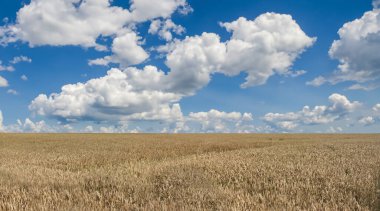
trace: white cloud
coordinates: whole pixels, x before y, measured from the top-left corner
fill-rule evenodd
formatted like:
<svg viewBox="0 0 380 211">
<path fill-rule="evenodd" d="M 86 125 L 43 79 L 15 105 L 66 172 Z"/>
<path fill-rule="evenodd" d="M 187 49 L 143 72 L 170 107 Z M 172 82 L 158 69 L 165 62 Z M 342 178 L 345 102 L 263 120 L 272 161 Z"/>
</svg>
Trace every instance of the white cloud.
<svg viewBox="0 0 380 211">
<path fill-rule="evenodd" d="M 372 110 L 380 115 L 380 104 L 376 104 L 372 109 Z"/>
<path fill-rule="evenodd" d="M 2 65 L 2 61 L 0 61 L 0 71 L 7 71 L 11 72 L 15 70 L 13 66 L 9 65 L 8 66 Z"/>
<path fill-rule="evenodd" d="M 209 83 L 211 73 L 219 72 L 229 76 L 234 76 L 244 72 L 248 74 L 246 81 L 242 86 L 243 88 L 265 84 L 269 77 L 275 74 L 286 75 L 293 75 L 290 69 L 294 61 L 306 48 L 311 46 L 315 42 L 315 38 L 308 37 L 301 29 L 291 16 L 272 13 L 266 13 L 251 21 L 244 18 L 240 18 L 234 22 L 220 24 L 233 34 L 231 39 L 226 42 L 221 42 L 219 36 L 213 33 L 204 33 L 200 36 L 187 37 L 181 41 L 176 41 L 158 49 L 159 52 L 168 52 L 166 60 L 166 64 L 170 69 L 169 77 L 173 77 L 173 87 L 186 93 L 194 92 Z"/>
<path fill-rule="evenodd" d="M 290 71 L 284 75 L 294 78 L 298 77 L 307 73 L 305 70 L 299 70 L 297 71 Z"/>
<path fill-rule="evenodd" d="M 9 94 L 14 95 L 18 95 L 18 92 L 16 90 L 12 89 L 8 89 L 7 92 Z"/>
<path fill-rule="evenodd" d="M 371 111 L 369 112 L 369 116 L 365 116 L 361 118 L 360 117 L 359 123 L 364 124 L 362 125 L 368 126 L 372 125 L 378 122 L 380 122 L 380 104 L 377 104 L 373 106 Z"/>
<path fill-rule="evenodd" d="M 207 112 L 190 113 L 186 120 L 186 127 L 190 130 L 208 132 L 214 133 L 217 132 L 221 133 L 236 132 L 244 132 L 245 126 L 250 126 L 253 119 L 252 113 L 245 113 L 235 112 L 227 113 L 213 109 Z M 200 124 L 200 128 L 196 127 Z"/>
<path fill-rule="evenodd" d="M 0 76 L 0 87 L 5 87 L 9 86 L 8 81 L 4 78 Z"/>
<path fill-rule="evenodd" d="M 200 36 L 187 37 L 182 41 L 178 41 L 171 47 L 173 47 L 168 54 L 166 60 L 166 64 L 170 70 L 167 83 L 169 83 L 172 89 L 185 94 L 193 94 L 198 90 L 202 88 L 210 82 L 210 74 L 214 71 L 221 69 L 221 66 L 225 60 L 226 46 L 220 42 L 220 38 L 218 35 L 211 33 L 204 33 Z"/>
<path fill-rule="evenodd" d="M 21 78 L 21 80 L 26 81 L 28 80 L 28 77 L 26 75 L 22 75 Z"/>
<path fill-rule="evenodd" d="M 56 93 L 49 96 L 44 95 L 40 95 L 32 101 L 29 107 L 31 111 L 39 115 L 55 118 L 64 122 L 74 122 L 82 120 L 110 122 L 119 121 L 123 123 L 112 126 L 101 126 L 98 130 L 93 127 L 85 129 L 88 132 L 92 131 L 109 132 L 133 132 L 134 129 L 128 127 L 128 122 L 135 122 L 144 121 L 153 122 L 162 121 L 162 128 L 161 132 L 245 132 L 252 131 L 253 127 L 250 123 L 253 118 L 251 113 L 245 113 L 233 112 L 229 113 L 216 110 L 211 110 L 207 112 L 190 113 L 188 116 L 184 116 L 178 103 L 182 97 L 186 96 L 180 90 L 176 90 L 169 82 L 170 76 L 152 66 L 148 66 L 141 70 L 134 68 L 128 68 L 123 71 L 116 69 L 111 69 L 106 76 L 99 78 L 90 80 L 84 83 L 65 85 L 60 93 Z"/>
<path fill-rule="evenodd" d="M 359 84 L 354 84 L 347 88 L 349 90 L 356 90 L 369 91 L 377 89 L 380 86 L 377 84 L 371 84 L 367 85 Z"/>
<path fill-rule="evenodd" d="M 140 46 L 141 42 L 141 37 L 137 36 L 135 32 L 130 31 L 121 34 L 116 37 L 113 41 L 112 48 L 113 55 L 104 57 L 104 58 L 92 60 L 89 61 L 89 65 L 107 65 L 110 63 L 117 63 L 124 67 L 138 64 L 146 60 L 149 56 L 147 52 Z"/>
<path fill-rule="evenodd" d="M 186 0 L 162 0 L 158 1 L 142 0 L 132 0 L 130 10 L 120 7 L 111 5 L 112 0 L 88 0 L 84 1 L 80 0 L 33 0 L 28 4 L 23 6 L 17 13 L 17 19 L 15 24 L 6 24 L 0 28 L 0 44 L 3 45 L 20 40 L 28 43 L 31 47 L 44 45 L 57 46 L 64 46 L 68 45 L 81 46 L 86 48 L 93 47 L 102 51 L 107 50 L 107 47 L 97 43 L 97 39 L 101 37 L 111 37 L 122 32 L 127 28 L 133 28 L 134 24 L 158 18 L 169 18 L 176 11 L 190 11 Z"/>
<path fill-rule="evenodd" d="M 107 126 L 102 126 L 95 132 L 104 133 L 138 133 L 140 132 L 138 128 L 134 129 L 129 129 L 129 127 L 128 122 L 121 121 L 116 124 L 117 125 Z M 91 130 L 87 132 L 94 132 L 94 130 L 92 126 L 87 126 L 85 130 Z"/>
<path fill-rule="evenodd" d="M 23 127 L 23 131 L 38 132 L 48 132 L 52 131 L 49 127 L 44 121 L 40 121 L 35 123 L 29 119 L 27 118 L 22 126 Z"/>
<path fill-rule="evenodd" d="M 340 64 L 337 71 L 336 71 L 330 76 L 326 78 L 326 82 L 333 84 L 346 81 L 352 81 L 360 84 L 368 82 L 379 83 L 380 77 L 380 55 L 378 52 L 380 48 L 380 9 L 374 9 L 374 10 L 366 12 L 362 17 L 353 21 L 344 24 L 342 28 L 340 28 L 338 32 L 340 39 L 334 41 L 329 51 L 329 54 L 331 58 L 339 60 Z M 359 84 L 352 88 L 358 88 Z M 377 1 L 373 3 L 376 4 Z"/>
<path fill-rule="evenodd" d="M 142 70 L 134 68 L 128 68 L 123 71 L 119 69 L 112 69 L 103 77 L 90 80 L 85 83 L 70 84 L 63 86 L 60 93 L 54 93 L 49 96 L 42 94 L 33 100 L 29 108 L 35 113 L 68 121 L 85 120 L 182 120 L 183 116 L 178 103 L 183 97 L 191 95 L 208 84 L 210 80 L 211 74 L 219 72 L 231 76 L 247 71 L 248 77 L 244 87 L 265 83 L 268 77 L 276 73 L 286 75 L 300 75 L 303 71 L 293 73 L 289 69 L 299 54 L 314 43 L 315 39 L 307 36 L 290 16 L 271 13 L 265 13 L 252 22 L 242 18 L 230 23 L 221 24 L 229 31 L 233 32 L 231 40 L 222 43 L 219 36 L 213 33 L 204 33 L 199 36 L 186 37 L 182 42 L 177 40 L 165 46 L 167 54 L 165 62 L 170 71 L 166 74 L 152 66 L 147 66 Z M 133 31 L 114 39 L 112 50 L 114 55 L 90 62 L 90 64 L 107 64 L 111 62 L 121 63 L 126 66 L 146 60 L 145 50 L 134 44 L 140 40 Z M 136 48 L 142 53 L 123 51 L 127 48 Z M 135 60 L 128 59 L 136 56 Z"/>
<path fill-rule="evenodd" d="M 320 76 L 318 76 L 318 77 L 314 79 L 311 81 L 306 82 L 306 85 L 317 87 L 318 87 L 326 83 L 327 81 L 324 77 Z"/>
<path fill-rule="evenodd" d="M 12 25 L 8 25 L 8 24 L 4 26 L 0 26 L 0 44 L 1 46 L 5 46 L 9 44 L 8 43 L 16 42 L 18 39 L 14 31 L 16 31 L 16 28 Z"/>
<path fill-rule="evenodd" d="M 165 75 L 163 72 L 152 66 L 146 66 L 143 71 L 135 68 L 128 68 L 124 71 L 117 69 L 111 69 L 106 76 L 99 78 L 90 80 L 85 83 L 70 84 L 62 87 L 61 93 L 55 94 L 48 96 L 42 94 L 33 100 L 29 108 L 34 112 L 40 115 L 50 116 L 67 120 L 89 119 L 90 120 L 106 120 L 111 119 L 115 120 L 140 119 L 158 120 L 175 118 L 173 116 L 178 115 L 178 110 L 173 103 L 178 102 L 182 96 L 177 93 L 168 91 L 162 86 Z"/>
<path fill-rule="evenodd" d="M 187 0 L 162 0 L 158 1 L 144 0 L 131 0 L 131 9 L 132 19 L 137 22 L 141 22 L 161 17 L 165 18 L 169 18 L 178 8 L 182 14 L 186 14 L 191 11 L 190 7 L 189 6 L 186 1 Z"/>
<path fill-rule="evenodd" d="M 329 133 L 339 133 L 343 131 L 344 130 L 340 127 L 335 127 L 331 126 L 327 131 Z"/>
<path fill-rule="evenodd" d="M 121 30 L 127 22 L 131 20 L 129 11 L 119 7 L 110 6 L 110 0 L 89 0 L 85 1 L 77 0 L 32 0 L 29 4 L 20 9 L 17 14 L 17 23 L 8 27 L 14 36 L 23 41 L 28 42 L 30 46 L 50 45 L 52 46 L 75 45 L 86 47 L 94 47 L 103 48 L 95 42 L 99 36 L 109 36 Z"/>
<path fill-rule="evenodd" d="M 10 63 L 15 64 L 22 62 L 24 62 L 31 63 L 32 61 L 32 59 L 28 57 L 24 56 L 17 56 L 19 57 L 14 57 Z"/>
<path fill-rule="evenodd" d="M 362 105 L 356 101 L 352 102 L 348 100 L 346 96 L 338 94 L 333 94 L 329 96 L 330 105 L 328 106 L 323 105 L 312 108 L 305 106 L 302 110 L 297 112 L 282 113 L 269 113 L 264 116 L 263 120 L 270 125 L 280 129 L 287 130 L 292 130 L 296 129 L 299 125 L 311 125 L 332 123 L 333 122 L 339 120 L 344 117 L 348 114 L 354 111 Z"/>
<path fill-rule="evenodd" d="M 175 24 L 171 19 L 169 19 L 162 21 L 158 19 L 151 22 L 150 27 L 148 32 L 151 34 L 158 34 L 160 38 L 165 40 L 167 41 L 171 41 L 173 38 L 173 33 L 177 34 L 178 35 L 183 35 L 181 34 L 185 33 L 185 29 L 183 26 Z"/>
<path fill-rule="evenodd" d="M 374 124 L 375 122 L 375 121 L 374 117 L 370 116 L 366 116 L 368 117 L 364 117 L 359 120 L 359 124 L 360 123 L 367 126 L 370 125 Z"/>
<path fill-rule="evenodd" d="M 71 130 L 73 129 L 68 126 L 70 125 L 52 125 L 48 124 L 44 121 L 37 121 L 35 122 L 28 118 L 26 118 L 24 122 L 18 119 L 16 124 L 15 124 L 4 126 L 4 131 L 7 132 L 28 133 L 46 133 L 65 132 L 70 132 L 70 128 Z"/>
<path fill-rule="evenodd" d="M 245 70 L 248 74 L 245 82 L 241 87 L 246 87 L 264 84 L 271 75 L 278 74 L 287 74 L 295 59 L 307 48 L 313 45 L 316 39 L 308 37 L 290 15 L 285 15 L 273 13 L 265 13 L 252 21 L 242 18 L 230 23 L 221 23 L 229 32 L 232 32 L 232 38 L 227 44 L 227 60 L 223 68 L 225 74 L 231 75 L 235 75 Z"/>
<path fill-rule="evenodd" d="M 31 59 L 27 57 L 21 56 L 19 57 L 15 57 L 8 63 L 12 64 L 16 64 L 20 62 L 31 62 Z M 11 65 L 3 65 L 1 59 L 0 61 L 0 72 L 3 71 L 7 71 L 11 72 L 15 71 L 15 68 Z M 5 87 L 9 86 L 8 82 L 4 77 L 0 76 L 0 87 Z M 8 93 L 13 94 L 15 94 L 14 90 L 8 90 Z"/>
</svg>

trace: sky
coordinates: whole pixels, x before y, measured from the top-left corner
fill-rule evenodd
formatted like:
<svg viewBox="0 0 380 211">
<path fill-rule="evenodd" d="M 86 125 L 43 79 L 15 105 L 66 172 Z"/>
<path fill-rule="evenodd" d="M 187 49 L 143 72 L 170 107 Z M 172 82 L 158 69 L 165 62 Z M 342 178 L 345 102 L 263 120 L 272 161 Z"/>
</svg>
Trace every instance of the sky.
<svg viewBox="0 0 380 211">
<path fill-rule="evenodd" d="M 310 0 L 306 1 L 288 0 L 115 0 L 1 0 L 0 5 L 0 132 L 11 132 L 150 133 L 379 133 L 380 127 L 380 0 Z"/>
</svg>

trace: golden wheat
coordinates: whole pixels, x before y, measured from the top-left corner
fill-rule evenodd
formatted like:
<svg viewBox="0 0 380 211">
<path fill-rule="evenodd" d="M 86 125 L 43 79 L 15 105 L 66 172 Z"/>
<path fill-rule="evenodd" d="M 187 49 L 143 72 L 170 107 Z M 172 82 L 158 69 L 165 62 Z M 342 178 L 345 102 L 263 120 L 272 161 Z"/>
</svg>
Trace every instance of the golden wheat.
<svg viewBox="0 0 380 211">
<path fill-rule="evenodd" d="M 0 134 L 0 210 L 235 210 L 375 210 L 379 208 L 380 150 L 380 135 L 226 135 L 222 134 L 210 135 L 142 135 L 58 134 L 37 135 L 33 134 Z"/>
</svg>

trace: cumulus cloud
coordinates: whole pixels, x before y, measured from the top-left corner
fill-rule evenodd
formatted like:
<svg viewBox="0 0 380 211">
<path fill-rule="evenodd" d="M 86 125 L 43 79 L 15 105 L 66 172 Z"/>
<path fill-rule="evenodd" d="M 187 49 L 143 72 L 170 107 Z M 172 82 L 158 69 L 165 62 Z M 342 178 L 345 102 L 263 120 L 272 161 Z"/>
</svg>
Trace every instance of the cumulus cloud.
<svg viewBox="0 0 380 211">
<path fill-rule="evenodd" d="M 0 28 L 0 43 L 4 44 L 20 40 L 26 42 L 31 46 L 49 45 L 53 46 L 76 45 L 87 47 L 94 47 L 100 50 L 105 50 L 105 47 L 98 44 L 97 40 L 101 35 L 102 37 L 114 35 L 125 29 L 125 25 L 143 22 L 157 18 L 169 18 L 175 11 L 188 8 L 187 0 L 162 0 L 158 1 L 142 0 L 132 0 L 130 10 L 116 6 L 112 6 L 110 0 L 89 0 L 85 1 L 79 0 L 33 0 L 28 4 L 23 6 L 17 13 L 17 19 L 15 24 L 8 24 Z"/>
<path fill-rule="evenodd" d="M 146 60 L 149 56 L 147 52 L 140 46 L 141 42 L 141 37 L 137 36 L 136 32 L 129 31 L 118 36 L 113 40 L 112 49 L 113 55 L 104 57 L 104 58 L 92 60 L 89 61 L 89 65 L 101 65 L 105 66 L 111 63 L 115 63 L 119 64 L 124 67 L 138 64 Z"/>
<path fill-rule="evenodd" d="M 265 13 L 252 21 L 245 18 L 241 18 L 230 23 L 221 23 L 232 35 L 231 39 L 225 42 L 221 42 L 219 35 L 212 33 L 204 33 L 199 36 L 186 37 L 183 41 L 176 41 L 158 49 L 159 51 L 168 53 L 166 63 L 171 71 L 169 75 L 179 81 L 177 89 L 181 89 L 185 92 L 195 91 L 209 83 L 211 73 L 222 73 L 229 76 L 235 76 L 245 71 L 248 75 L 246 81 L 242 86 L 243 88 L 265 84 L 268 79 L 275 74 L 286 75 L 290 75 L 294 74 L 290 70 L 294 61 L 306 48 L 311 46 L 315 42 L 315 38 L 308 37 L 290 15 L 285 15 L 273 13 Z M 294 75 L 298 75 L 305 72 L 295 72 Z"/>
<path fill-rule="evenodd" d="M 86 1 L 76 0 L 69 0 L 65 1 L 57 0 L 32 0 L 31 2 L 20 9 L 17 14 L 17 20 L 16 24 L 7 27 L 17 38 L 24 42 L 28 42 L 30 46 L 50 45 L 53 46 L 76 45 L 87 47 L 94 47 L 103 48 L 95 42 L 99 36 L 109 36 L 121 30 L 127 22 L 131 20 L 129 11 L 119 7 L 110 6 L 110 0 L 90 0 Z"/>
<path fill-rule="evenodd" d="M 372 109 L 373 109 L 373 111 L 379 114 L 380 114 L 380 104 L 376 104 Z"/>
<path fill-rule="evenodd" d="M 6 71 L 11 72 L 15 71 L 15 69 L 13 65 L 22 62 L 26 62 L 30 63 L 31 61 L 31 59 L 27 57 L 23 56 L 17 56 L 19 57 L 14 57 L 9 63 L 8 65 L 3 65 L 2 61 L 0 59 L 0 72 L 2 71 Z M 0 87 L 5 87 L 9 86 L 8 82 L 4 77 L 0 76 Z M 11 94 L 15 94 L 15 91 L 13 90 L 8 90 L 8 93 Z"/>
<path fill-rule="evenodd" d="M 74 130 L 70 125 L 66 124 L 67 125 L 53 124 L 49 124 L 42 120 L 40 121 L 32 121 L 31 119 L 27 118 L 23 121 L 18 119 L 16 124 L 13 124 L 4 126 L 4 130 L 5 132 L 24 133 L 50 133 L 69 132 L 73 132 Z"/>
<path fill-rule="evenodd" d="M 220 38 L 218 35 L 211 33 L 204 33 L 200 36 L 187 37 L 183 41 L 179 41 L 172 45 L 172 48 L 168 54 L 166 60 L 166 64 L 170 69 L 168 76 L 168 82 L 173 90 L 176 90 L 182 93 L 191 94 L 202 88 L 210 82 L 210 75 L 213 71 L 220 70 L 222 65 L 225 60 L 226 52 L 226 48 L 225 44 L 220 42 Z"/>
<path fill-rule="evenodd" d="M 241 18 L 231 23 L 222 24 L 228 31 L 232 32 L 232 38 L 226 42 L 222 42 L 217 34 L 211 33 L 187 37 L 183 41 L 177 40 L 165 46 L 163 52 L 167 53 L 165 63 L 169 70 L 167 74 L 153 66 L 146 66 L 142 71 L 136 68 L 112 69 L 103 77 L 90 80 L 84 83 L 71 84 L 63 86 L 61 92 L 48 95 L 41 94 L 33 100 L 29 108 L 36 114 L 53 117 L 67 121 L 86 120 L 139 120 L 182 119 L 182 113 L 177 103 L 184 97 L 192 95 L 208 84 L 213 73 L 220 73 L 232 76 L 244 71 L 248 72 L 248 77 L 244 87 L 262 84 L 272 75 L 276 73 L 286 75 L 293 74 L 289 69 L 297 56 L 314 43 L 315 39 L 307 36 L 290 16 L 271 13 L 265 13 L 253 21 Z M 141 61 L 146 58 L 145 51 L 141 50 L 141 54 L 124 51 L 126 45 L 134 45 L 139 39 L 135 33 L 130 32 L 125 35 L 114 39 L 112 50 L 115 55 L 90 62 L 90 64 L 107 64 L 111 62 L 123 63 L 127 66 Z M 136 61 L 125 59 L 136 56 Z M 298 75 L 304 73 L 295 71 L 294 75 Z"/>
<path fill-rule="evenodd" d="M 343 129 L 342 127 L 335 127 L 331 126 L 327 131 L 329 133 L 340 133 L 344 130 Z"/>
<path fill-rule="evenodd" d="M 3 71 L 7 71 L 11 72 L 15 70 L 13 66 L 9 65 L 3 65 L 1 59 L 0 61 L 0 72 Z"/>
<path fill-rule="evenodd" d="M 50 116 L 67 120 L 88 119 L 96 120 L 117 119 L 159 119 L 174 118 L 170 115 L 177 115 L 178 109 L 171 104 L 179 101 L 182 95 L 165 90 L 165 87 L 161 86 L 165 76 L 163 72 L 152 66 L 148 66 L 141 70 L 134 68 L 128 68 L 123 71 L 116 69 L 111 69 L 106 76 L 99 78 L 90 80 L 85 83 L 70 84 L 63 86 L 61 92 L 47 96 L 42 94 L 33 100 L 29 108 L 34 112 L 40 115 Z"/>
<path fill-rule="evenodd" d="M 380 48 L 380 9 L 377 9 L 378 1 L 374 1 L 375 9 L 367 12 L 360 18 L 344 24 L 342 28 L 340 28 L 338 32 L 340 39 L 334 41 L 329 51 L 329 54 L 331 58 L 339 60 L 340 63 L 337 70 L 331 75 L 327 77 L 323 82 L 327 82 L 334 84 L 346 81 L 351 81 L 360 84 L 350 88 L 359 88 L 362 90 L 372 90 L 364 88 L 368 82 L 379 83 L 380 77 L 380 56 L 378 52 Z M 324 83 L 315 83 L 316 87 Z"/>
<path fill-rule="evenodd" d="M 61 122 L 56 122 L 34 121 L 28 118 L 23 121 L 17 119 L 17 123 L 0 127 L 0 131 L 9 132 L 51 133 L 68 132 L 102 133 L 137 133 L 141 132 L 162 133 L 233 133 L 237 133 L 262 132 L 266 129 L 256 128 L 252 123 L 253 118 L 251 113 L 230 112 L 230 113 L 213 109 L 207 112 L 199 112 L 191 113 L 187 116 L 183 116 L 180 118 L 173 119 L 173 121 L 165 121 L 161 122 L 157 121 L 148 121 L 143 124 L 139 121 L 128 120 L 99 122 L 94 124 L 92 123 L 81 126 L 74 126 L 74 124 L 64 124 Z M 178 104 L 173 105 L 180 113 L 180 108 Z"/>
<path fill-rule="evenodd" d="M 171 19 L 169 19 L 162 21 L 158 19 L 151 22 L 150 27 L 148 32 L 151 34 L 158 34 L 160 38 L 165 40 L 167 41 L 171 41 L 173 38 L 173 33 L 178 35 L 182 35 L 185 31 L 185 29 L 183 26 L 175 24 Z"/>
<path fill-rule="evenodd" d="M 370 116 L 366 116 L 368 117 L 363 117 L 359 120 L 359 124 L 360 123 L 366 126 L 371 125 L 375 123 L 375 121 L 374 117 Z"/>
<path fill-rule="evenodd" d="M 8 89 L 7 92 L 9 94 L 14 95 L 18 95 L 18 92 L 16 90 L 12 89 Z"/>
<path fill-rule="evenodd" d="M 25 75 L 22 75 L 20 78 L 22 79 L 20 80 L 27 81 L 28 79 L 29 78 Z"/>
<path fill-rule="evenodd" d="M 356 90 L 369 91 L 377 89 L 380 85 L 376 84 L 370 84 L 366 85 L 360 84 L 354 84 L 347 88 L 349 90 Z"/>
<path fill-rule="evenodd" d="M 112 0 L 89 0 L 85 1 L 79 0 L 33 0 L 28 4 L 25 5 L 18 11 L 15 25 L 8 23 L 0 28 L 0 44 L 5 45 L 19 40 L 28 43 L 31 47 L 36 46 L 48 45 L 53 46 L 65 46 L 70 45 L 88 48 L 92 47 L 100 51 L 105 51 L 109 47 L 101 45 L 97 42 L 100 37 L 108 37 L 115 38 L 112 48 L 114 55 L 91 61 L 90 64 L 105 65 L 109 63 L 121 63 L 121 65 L 132 65 L 140 63 L 146 59 L 148 55 L 139 44 L 141 44 L 140 39 L 135 32 L 131 32 L 125 33 L 126 30 L 132 30 L 135 24 L 158 18 L 169 18 L 175 11 L 179 11 L 183 14 L 190 10 L 186 0 L 162 0 L 158 1 L 142 0 L 131 0 L 131 7 L 128 9 L 111 5 Z M 166 30 L 179 31 L 179 26 L 168 26 Z"/>
<path fill-rule="evenodd" d="M 333 122 L 341 119 L 361 106 L 361 103 L 356 101 L 352 102 L 348 100 L 346 96 L 338 94 L 333 94 L 329 96 L 330 105 L 328 106 L 322 105 L 311 108 L 309 106 L 305 106 L 302 110 L 297 112 L 281 113 L 269 113 L 264 116 L 263 120 L 268 124 L 279 129 L 286 130 L 292 130 L 296 129 L 299 125 L 311 125 L 332 123 Z"/>
<path fill-rule="evenodd" d="M 39 115 L 55 118 L 63 122 L 75 122 L 81 120 L 105 122 L 119 121 L 123 123 L 123 127 L 119 124 L 112 126 L 102 126 L 97 130 L 101 132 L 134 132 L 127 126 L 129 121 L 133 122 L 146 121 L 162 121 L 163 123 L 161 132 L 243 132 L 252 131 L 253 126 L 249 123 L 253 120 L 252 114 L 246 113 L 233 112 L 229 113 L 212 109 L 208 112 L 191 113 L 187 116 L 184 116 L 178 103 L 182 97 L 188 96 L 180 90 L 176 90 L 170 82 L 171 78 L 170 74 L 168 75 L 152 66 L 146 66 L 144 69 L 128 68 L 123 71 L 119 69 L 111 69 L 106 76 L 99 78 L 90 80 L 84 83 L 71 84 L 63 86 L 61 92 L 52 94 L 49 96 L 41 94 L 33 100 L 29 107 L 32 112 Z M 91 131 L 95 130 L 93 127 Z"/>
<path fill-rule="evenodd" d="M 134 21 L 138 22 L 142 22 L 146 20 L 149 20 L 154 19 L 160 17 L 165 18 L 169 18 L 173 12 L 174 13 L 178 8 L 182 14 L 186 14 L 191 11 L 191 7 L 187 4 L 186 0 L 162 0 L 158 1 L 144 0 L 131 0 L 131 14 Z"/>
<path fill-rule="evenodd" d="M 371 112 L 370 110 L 369 116 L 365 116 L 361 118 L 360 117 L 359 123 L 364 124 L 362 125 L 368 126 L 372 125 L 378 122 L 380 122 L 380 104 L 377 104 L 373 106 Z"/>
<path fill-rule="evenodd" d="M 134 129 L 130 129 L 128 123 L 129 122 L 121 121 L 117 123 L 119 124 L 108 126 L 102 126 L 95 132 L 104 133 L 138 133 L 140 132 L 138 128 Z M 91 126 L 86 127 L 87 130 L 92 130 L 88 132 L 94 132 L 94 128 Z"/>
<path fill-rule="evenodd" d="M 16 56 L 18 57 L 14 57 L 10 63 L 15 64 L 22 62 L 24 62 L 31 63 L 32 61 L 32 59 L 28 57 L 24 56 Z"/>
<path fill-rule="evenodd" d="M 8 81 L 4 78 L 0 76 L 0 87 L 5 87 L 9 86 Z"/>
<path fill-rule="evenodd" d="M 53 132 L 55 131 L 44 122 L 45 121 L 34 122 L 28 118 L 23 122 L 21 120 L 17 120 L 17 124 L 9 125 L 5 126 L 3 123 L 3 116 L 1 110 L 0 111 L 0 132 Z"/>
<path fill-rule="evenodd" d="M 318 87 L 326 83 L 327 82 L 326 78 L 322 77 L 323 76 L 318 76 L 318 77 L 314 79 L 311 81 L 306 82 L 306 85 L 317 87 Z"/>
<path fill-rule="evenodd" d="M 191 112 L 187 118 L 187 122 L 186 125 L 188 129 L 191 128 L 196 131 L 200 131 L 213 133 L 217 132 L 221 133 L 236 132 L 240 133 L 246 131 L 243 129 L 248 129 L 253 119 L 253 115 L 250 113 L 231 112 L 229 113 L 213 109 L 207 112 L 199 112 L 195 113 Z M 196 127 L 200 124 L 200 128 Z"/>
<path fill-rule="evenodd" d="M 258 17 L 253 21 L 242 18 L 230 23 L 222 23 L 221 25 L 225 27 L 227 31 L 232 32 L 232 38 L 227 44 L 227 60 L 223 67 L 223 73 L 230 75 L 235 75 L 245 70 L 248 74 L 245 82 L 241 87 L 246 87 L 265 84 L 269 77 L 275 74 L 284 74 L 288 73 L 295 59 L 307 48 L 313 45 L 316 39 L 307 36 L 302 30 L 298 24 L 294 21 L 290 15 L 285 15 L 273 13 L 266 13 Z"/>
<path fill-rule="evenodd" d="M 298 70 L 296 71 L 290 71 L 286 74 L 285 75 L 290 77 L 295 78 L 303 75 L 307 73 L 305 70 Z"/>
<path fill-rule="evenodd" d="M 21 128 L 22 128 L 22 131 L 27 132 L 38 132 L 36 133 L 45 132 L 49 132 L 53 131 L 44 121 L 34 122 L 27 118 L 24 122 L 24 123 L 21 122 L 19 123 Z"/>
</svg>

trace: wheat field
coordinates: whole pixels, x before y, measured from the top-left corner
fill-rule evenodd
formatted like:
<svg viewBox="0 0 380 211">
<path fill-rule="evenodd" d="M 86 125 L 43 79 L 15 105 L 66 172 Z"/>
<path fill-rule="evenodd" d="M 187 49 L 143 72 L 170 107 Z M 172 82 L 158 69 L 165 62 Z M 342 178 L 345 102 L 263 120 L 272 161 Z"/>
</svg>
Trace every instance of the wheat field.
<svg viewBox="0 0 380 211">
<path fill-rule="evenodd" d="M 232 134 L 198 135 L 112 134 L 0 134 L 0 210 L 380 210 L 380 135 L 238 135 Z"/>
</svg>

